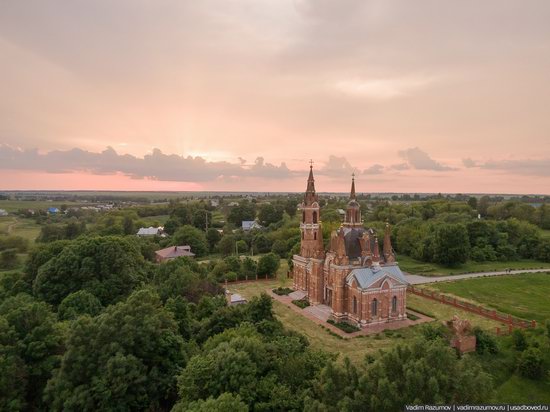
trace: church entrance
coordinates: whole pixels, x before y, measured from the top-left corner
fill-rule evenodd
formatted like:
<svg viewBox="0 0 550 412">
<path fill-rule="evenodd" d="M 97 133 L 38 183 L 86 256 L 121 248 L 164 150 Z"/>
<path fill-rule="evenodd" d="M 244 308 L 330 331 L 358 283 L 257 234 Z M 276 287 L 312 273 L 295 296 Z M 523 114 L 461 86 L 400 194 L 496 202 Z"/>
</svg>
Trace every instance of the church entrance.
<svg viewBox="0 0 550 412">
<path fill-rule="evenodd" d="M 332 308 L 332 290 L 326 287 L 325 288 L 324 298 L 324 302 L 327 306 L 331 306 Z"/>
</svg>

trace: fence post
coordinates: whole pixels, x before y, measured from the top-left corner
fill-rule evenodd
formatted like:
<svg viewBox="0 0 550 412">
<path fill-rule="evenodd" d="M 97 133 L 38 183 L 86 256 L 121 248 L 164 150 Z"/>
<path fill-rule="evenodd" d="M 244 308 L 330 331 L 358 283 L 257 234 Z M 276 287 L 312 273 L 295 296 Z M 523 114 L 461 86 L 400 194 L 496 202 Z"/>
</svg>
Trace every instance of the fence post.
<svg viewBox="0 0 550 412">
<path fill-rule="evenodd" d="M 531 326 L 532 328 L 536 328 L 537 327 L 537 323 L 536 320 L 532 320 L 531 322 Z"/>
<path fill-rule="evenodd" d="M 496 335 L 499 336 L 500 334 L 500 327 L 496 327 Z"/>
</svg>

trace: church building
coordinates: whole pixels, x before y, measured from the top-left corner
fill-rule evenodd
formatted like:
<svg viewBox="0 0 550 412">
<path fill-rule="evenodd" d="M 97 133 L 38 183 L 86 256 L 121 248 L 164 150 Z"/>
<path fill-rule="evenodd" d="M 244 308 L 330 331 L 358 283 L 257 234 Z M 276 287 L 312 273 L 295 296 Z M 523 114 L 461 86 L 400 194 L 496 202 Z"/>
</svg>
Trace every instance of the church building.
<svg viewBox="0 0 550 412">
<path fill-rule="evenodd" d="M 300 254 L 293 256 L 293 286 L 295 290 L 304 292 L 311 305 L 325 305 L 330 307 L 332 320 L 343 321 L 362 327 L 372 324 L 406 319 L 406 295 L 407 281 L 397 264 L 390 237 L 390 226 L 386 225 L 381 254 L 378 238 L 374 230 L 364 228 L 359 204 L 356 198 L 354 177 L 352 181 L 350 196 L 345 215 L 344 221 L 339 229 L 332 232 L 328 246 L 324 247 L 320 209 L 311 165 L 304 200 L 300 207 L 302 214 L 300 223 L 301 237 Z"/>
</svg>

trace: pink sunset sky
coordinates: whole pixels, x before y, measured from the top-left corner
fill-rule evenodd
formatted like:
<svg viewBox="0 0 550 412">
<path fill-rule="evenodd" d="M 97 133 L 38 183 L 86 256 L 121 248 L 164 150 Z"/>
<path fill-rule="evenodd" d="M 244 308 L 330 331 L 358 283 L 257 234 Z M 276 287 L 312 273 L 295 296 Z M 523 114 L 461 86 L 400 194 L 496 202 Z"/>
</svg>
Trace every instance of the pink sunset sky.
<svg viewBox="0 0 550 412">
<path fill-rule="evenodd" d="M 58 1 L 30 0 L 0 2 L 0 189 L 177 190 L 303 191 L 311 158 L 314 163 L 318 191 L 348 191 L 350 176 L 355 171 L 358 192 L 550 193 L 550 1 L 466 0 L 459 1 L 423 0 L 230 0 L 172 1 L 120 0 Z"/>
</svg>

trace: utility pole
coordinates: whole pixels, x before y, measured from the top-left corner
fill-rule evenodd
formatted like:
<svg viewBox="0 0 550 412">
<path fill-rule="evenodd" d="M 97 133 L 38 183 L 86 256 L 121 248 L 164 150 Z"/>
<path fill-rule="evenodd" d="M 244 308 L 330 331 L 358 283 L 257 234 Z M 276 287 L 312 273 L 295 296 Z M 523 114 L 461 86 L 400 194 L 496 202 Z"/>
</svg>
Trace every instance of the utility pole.
<svg viewBox="0 0 550 412">
<path fill-rule="evenodd" d="M 207 233 L 208 229 L 208 210 L 205 210 L 205 230 Z"/>
</svg>

